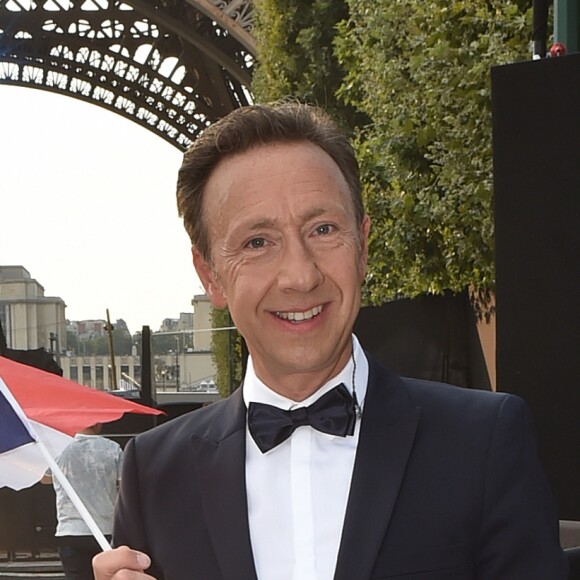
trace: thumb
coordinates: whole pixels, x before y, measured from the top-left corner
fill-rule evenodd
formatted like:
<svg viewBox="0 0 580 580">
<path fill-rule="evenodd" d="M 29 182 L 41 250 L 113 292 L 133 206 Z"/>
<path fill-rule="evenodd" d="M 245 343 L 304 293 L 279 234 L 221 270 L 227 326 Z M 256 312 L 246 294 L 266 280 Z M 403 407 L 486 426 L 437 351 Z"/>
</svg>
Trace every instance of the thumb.
<svg viewBox="0 0 580 580">
<path fill-rule="evenodd" d="M 150 557 L 144 553 L 130 548 L 126 546 L 122 546 L 117 548 L 99 553 L 93 559 L 93 569 L 96 580 L 106 580 L 113 577 L 118 572 L 122 570 L 131 570 L 140 572 L 147 569 L 151 564 Z"/>
</svg>

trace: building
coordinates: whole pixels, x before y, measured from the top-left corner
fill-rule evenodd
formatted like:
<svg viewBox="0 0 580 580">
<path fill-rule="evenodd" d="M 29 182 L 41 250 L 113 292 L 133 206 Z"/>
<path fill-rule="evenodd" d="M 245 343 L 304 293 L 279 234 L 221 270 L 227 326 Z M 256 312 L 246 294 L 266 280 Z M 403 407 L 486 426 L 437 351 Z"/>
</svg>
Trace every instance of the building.
<svg viewBox="0 0 580 580">
<path fill-rule="evenodd" d="M 214 379 L 216 371 L 211 354 L 211 304 L 206 294 L 194 296 L 192 300 L 193 313 L 181 313 L 179 319 L 165 319 L 159 331 L 164 333 L 175 332 L 176 336 L 185 335 L 183 340 L 176 340 L 176 347 L 165 354 L 155 354 L 154 371 L 157 391 L 177 390 L 182 391 L 192 391 L 213 389 L 215 384 Z M 179 345 L 192 345 L 181 349 Z"/>
<path fill-rule="evenodd" d="M 115 380 L 113 380 L 113 371 L 110 357 L 106 355 L 98 356 L 78 356 L 74 354 L 60 356 L 60 364 L 63 370 L 63 376 L 81 384 L 100 390 L 130 390 L 141 389 L 141 359 L 138 355 L 115 356 Z M 212 389 L 214 384 L 215 369 L 210 352 L 197 352 L 190 349 L 185 352 L 173 352 L 165 354 L 154 354 L 153 359 L 155 387 L 157 391 L 199 391 Z"/>
<path fill-rule="evenodd" d="M 182 392 L 213 391 L 215 387 L 214 377 L 216 372 L 211 353 L 211 304 L 206 295 L 195 295 L 192 301 L 193 313 L 181 313 L 178 319 L 169 318 L 163 319 L 159 332 L 152 335 L 166 340 L 157 352 L 153 351 L 153 375 L 157 392 Z M 139 389 L 141 382 L 141 359 L 136 353 L 140 350 L 140 345 L 135 345 L 133 354 L 124 356 L 115 356 L 115 379 L 113 379 L 113 370 L 109 355 L 84 356 L 80 351 L 61 357 L 61 364 L 65 377 L 90 387 L 102 390 L 126 390 Z M 105 321 L 99 320 L 69 321 L 69 330 L 79 337 L 97 338 L 105 334 L 103 327 Z"/>
<path fill-rule="evenodd" d="M 211 351 L 212 324 L 211 321 L 211 303 L 207 295 L 195 295 L 192 300 L 193 312 L 193 320 L 192 322 L 194 351 Z"/>
<path fill-rule="evenodd" d="M 58 353 L 66 349 L 67 343 L 65 312 L 66 305 L 62 298 L 44 296 L 44 286 L 31 277 L 30 273 L 22 266 L 0 266 L 0 320 L 6 339 L 8 348 L 23 350 L 29 350 L 43 348 L 50 352 Z"/>
<path fill-rule="evenodd" d="M 141 368 L 140 357 L 131 355 L 127 356 L 115 356 L 115 381 L 113 381 L 111 359 L 108 355 L 80 356 L 73 354 L 61 355 L 60 361 L 64 377 L 84 385 L 100 390 L 129 390 L 140 388 L 141 374 Z"/>
<path fill-rule="evenodd" d="M 193 313 L 187 312 L 189 313 L 180 313 L 179 318 L 177 319 L 168 318 L 164 319 L 161 325 L 159 332 L 177 332 L 181 331 L 190 330 L 193 326 Z"/>
<path fill-rule="evenodd" d="M 102 319 L 98 319 L 94 320 L 68 321 L 67 326 L 67 330 L 75 335 L 78 340 L 91 340 L 98 337 L 102 337 L 106 335 L 107 322 Z"/>
<path fill-rule="evenodd" d="M 114 375 L 109 354 L 85 356 L 84 352 L 75 352 L 74 348 L 68 349 L 67 340 L 67 329 L 81 344 L 85 341 L 104 338 L 107 334 L 106 321 L 101 319 L 77 321 L 67 321 L 65 317 L 66 303 L 59 297 L 45 297 L 43 286 L 37 282 L 23 266 L 0 266 L 0 320 L 5 335 L 8 348 L 22 350 L 42 348 L 56 355 L 57 361 L 63 370 L 64 377 L 98 390 L 129 390 L 141 388 L 141 361 L 138 355 L 138 345 L 134 345 L 132 355 L 115 355 Z M 213 390 L 215 371 L 211 353 L 211 336 L 210 303 L 206 295 L 196 295 L 192 301 L 193 312 L 180 314 L 179 319 L 164 319 L 161 329 L 163 333 L 175 333 L 177 337 L 187 335 L 189 340 L 177 340 L 171 344 L 170 350 L 153 354 L 154 377 L 157 391 L 196 391 Z M 120 319 L 115 322 L 115 328 L 129 332 L 124 321 Z"/>
<path fill-rule="evenodd" d="M 212 333 L 211 312 L 211 303 L 206 294 L 194 295 L 191 303 L 193 308 L 193 312 L 185 313 L 180 313 L 179 319 L 168 318 L 164 319 L 159 329 L 159 333 L 172 333 L 193 334 L 192 340 L 181 341 L 182 344 L 191 344 L 194 351 L 211 351 L 211 337 Z"/>
</svg>

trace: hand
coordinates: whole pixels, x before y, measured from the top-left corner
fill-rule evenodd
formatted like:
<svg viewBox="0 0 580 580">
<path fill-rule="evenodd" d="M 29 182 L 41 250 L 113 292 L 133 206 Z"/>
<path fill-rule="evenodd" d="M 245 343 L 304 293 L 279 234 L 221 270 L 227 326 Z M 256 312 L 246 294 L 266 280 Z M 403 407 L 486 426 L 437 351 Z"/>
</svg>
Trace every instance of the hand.
<svg viewBox="0 0 580 580">
<path fill-rule="evenodd" d="M 156 580 L 143 572 L 151 565 L 150 557 L 145 554 L 131 549 L 126 546 L 122 546 L 115 549 L 102 552 L 97 555 L 93 558 L 93 568 L 95 580 Z"/>
</svg>

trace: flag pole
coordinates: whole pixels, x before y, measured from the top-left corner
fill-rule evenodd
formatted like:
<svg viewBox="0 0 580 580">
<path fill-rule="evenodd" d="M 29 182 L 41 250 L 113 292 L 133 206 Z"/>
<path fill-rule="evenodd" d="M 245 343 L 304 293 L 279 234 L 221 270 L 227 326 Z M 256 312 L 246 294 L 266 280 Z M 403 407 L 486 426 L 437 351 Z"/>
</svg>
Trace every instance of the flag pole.
<svg viewBox="0 0 580 580">
<path fill-rule="evenodd" d="M 111 550 L 111 546 L 76 492 L 40 438 L 36 438 L 36 444 L 39 450 L 48 464 L 53 476 L 55 476 L 80 514 L 103 551 Z"/>
</svg>

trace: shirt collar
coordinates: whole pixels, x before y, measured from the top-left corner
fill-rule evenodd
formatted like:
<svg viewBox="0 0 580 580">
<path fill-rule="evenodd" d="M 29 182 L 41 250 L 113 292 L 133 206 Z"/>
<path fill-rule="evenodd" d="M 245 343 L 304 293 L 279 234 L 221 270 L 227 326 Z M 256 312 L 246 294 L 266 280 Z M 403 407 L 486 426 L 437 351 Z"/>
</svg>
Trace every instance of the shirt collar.
<svg viewBox="0 0 580 580">
<path fill-rule="evenodd" d="M 252 402 L 264 403 L 287 410 L 310 405 L 327 392 L 342 382 L 352 395 L 353 389 L 353 369 L 355 369 L 354 376 L 354 386 L 359 406 L 363 408 L 367 387 L 369 367 L 367 359 L 357 337 L 352 334 L 353 354 L 342 370 L 323 385 L 318 390 L 305 400 L 297 402 L 287 398 L 275 392 L 259 379 L 256 375 L 251 356 L 248 357 L 246 372 L 243 384 L 243 396 L 246 407 Z"/>
</svg>

